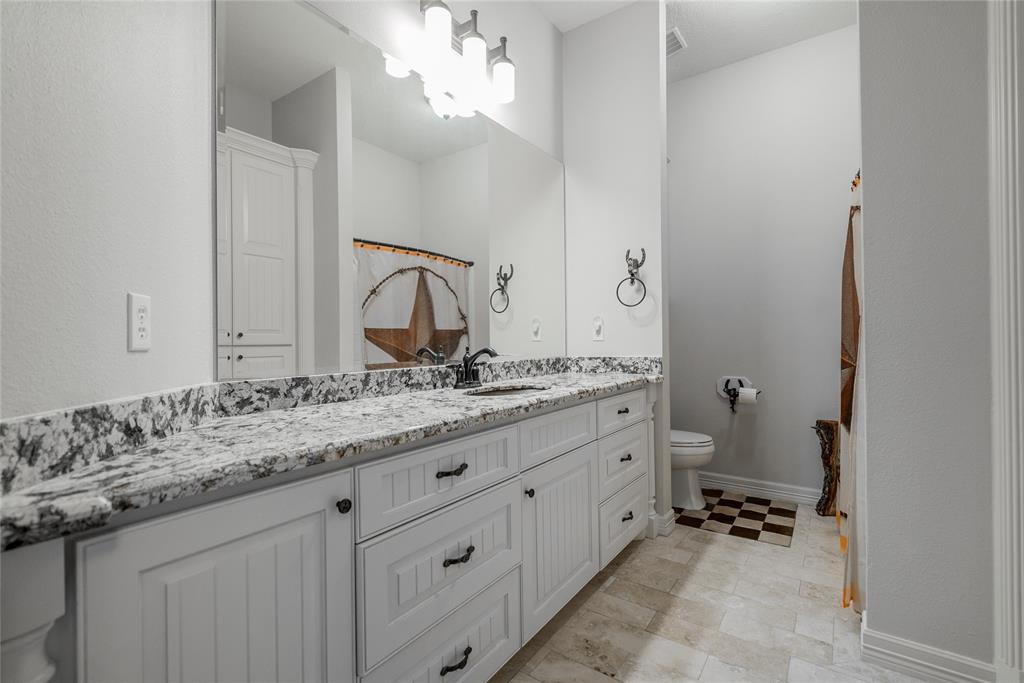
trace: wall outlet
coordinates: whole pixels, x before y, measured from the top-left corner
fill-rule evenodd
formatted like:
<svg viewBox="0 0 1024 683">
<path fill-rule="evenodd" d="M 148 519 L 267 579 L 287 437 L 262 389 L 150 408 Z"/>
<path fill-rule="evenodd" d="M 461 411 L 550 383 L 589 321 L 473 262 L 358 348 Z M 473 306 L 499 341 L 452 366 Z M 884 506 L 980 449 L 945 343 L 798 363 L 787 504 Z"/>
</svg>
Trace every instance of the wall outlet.
<svg viewBox="0 0 1024 683">
<path fill-rule="evenodd" d="M 128 350 L 133 352 L 150 350 L 152 339 L 152 328 L 151 323 L 152 319 L 151 296 L 128 292 Z"/>
<path fill-rule="evenodd" d="M 605 327 L 603 319 L 600 315 L 593 318 L 592 331 L 592 341 L 604 341 Z"/>
<path fill-rule="evenodd" d="M 531 341 L 536 342 L 542 341 L 542 323 L 540 317 L 533 317 L 531 321 L 531 325 L 530 329 L 531 333 Z"/>
</svg>

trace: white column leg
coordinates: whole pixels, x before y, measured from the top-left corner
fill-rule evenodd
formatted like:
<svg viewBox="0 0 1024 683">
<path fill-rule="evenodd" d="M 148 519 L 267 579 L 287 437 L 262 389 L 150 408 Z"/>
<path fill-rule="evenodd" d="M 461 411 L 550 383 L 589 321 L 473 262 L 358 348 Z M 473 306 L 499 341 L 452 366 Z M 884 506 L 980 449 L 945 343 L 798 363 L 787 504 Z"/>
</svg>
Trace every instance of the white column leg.
<svg viewBox="0 0 1024 683">
<path fill-rule="evenodd" d="M 5 552 L 0 556 L 2 579 L 0 586 L 0 620 L 2 632 L 0 636 L 0 679 L 6 683 L 47 683 L 55 675 L 56 667 L 46 654 L 45 641 L 54 621 L 65 612 L 63 540 L 59 539 Z"/>
</svg>

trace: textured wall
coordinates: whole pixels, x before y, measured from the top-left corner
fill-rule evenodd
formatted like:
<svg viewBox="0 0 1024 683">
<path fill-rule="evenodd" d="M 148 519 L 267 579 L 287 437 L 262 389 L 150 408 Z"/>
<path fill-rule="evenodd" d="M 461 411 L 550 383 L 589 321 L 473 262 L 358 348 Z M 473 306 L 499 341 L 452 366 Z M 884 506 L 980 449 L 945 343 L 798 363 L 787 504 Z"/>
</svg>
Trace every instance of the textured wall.
<svg viewBox="0 0 1024 683">
<path fill-rule="evenodd" d="M 869 521 L 867 533 L 867 600 L 869 629 L 990 662 L 993 656 L 991 504 L 989 282 L 987 208 L 986 5 L 974 2 L 863 2 L 860 8 L 864 188 L 865 314 L 867 377 L 867 486 Z"/>
<path fill-rule="evenodd" d="M 707 471 L 805 487 L 820 487 L 822 474 L 817 438 L 810 428 L 816 419 L 837 419 L 839 398 L 840 296 L 842 262 L 850 200 L 849 182 L 860 166 L 860 126 L 857 27 L 851 26 L 669 84 L 669 187 L 672 271 L 671 291 L 673 372 L 671 384 L 674 427 L 710 434 L 716 441 L 716 454 Z M 732 374 L 748 376 L 764 392 L 757 406 L 741 407 L 735 416 L 715 391 L 718 377 Z"/>
<path fill-rule="evenodd" d="M 203 3 L 2 3 L 3 116 L 2 127 L 2 416 L 7 417 L 212 380 L 213 376 L 213 301 L 211 7 Z M 154 348 L 147 353 L 127 353 L 127 291 L 152 295 Z"/>
</svg>

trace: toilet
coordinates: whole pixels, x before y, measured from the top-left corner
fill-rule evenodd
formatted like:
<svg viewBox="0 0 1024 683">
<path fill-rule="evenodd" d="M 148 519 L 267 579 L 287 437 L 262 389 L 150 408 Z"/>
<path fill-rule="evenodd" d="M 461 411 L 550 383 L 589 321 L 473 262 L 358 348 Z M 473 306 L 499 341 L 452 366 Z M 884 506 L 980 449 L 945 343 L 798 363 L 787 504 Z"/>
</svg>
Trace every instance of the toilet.
<svg viewBox="0 0 1024 683">
<path fill-rule="evenodd" d="M 702 509 L 706 505 L 699 482 L 698 469 L 710 463 L 714 454 L 714 442 L 710 436 L 694 432 L 679 430 L 671 430 L 670 450 L 671 454 L 671 466 L 673 471 L 672 502 L 673 507 L 691 510 Z"/>
</svg>

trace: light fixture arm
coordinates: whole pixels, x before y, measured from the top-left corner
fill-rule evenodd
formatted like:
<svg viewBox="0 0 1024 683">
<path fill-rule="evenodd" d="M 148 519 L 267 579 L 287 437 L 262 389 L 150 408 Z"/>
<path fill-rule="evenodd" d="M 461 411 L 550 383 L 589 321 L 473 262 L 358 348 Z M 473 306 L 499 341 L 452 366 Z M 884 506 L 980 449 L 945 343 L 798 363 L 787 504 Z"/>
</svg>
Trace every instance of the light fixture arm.
<svg viewBox="0 0 1024 683">
<path fill-rule="evenodd" d="M 499 40 L 499 45 L 493 48 L 489 49 L 487 57 L 489 64 L 497 60 L 512 61 L 507 58 L 507 36 L 502 36 Z"/>
</svg>

